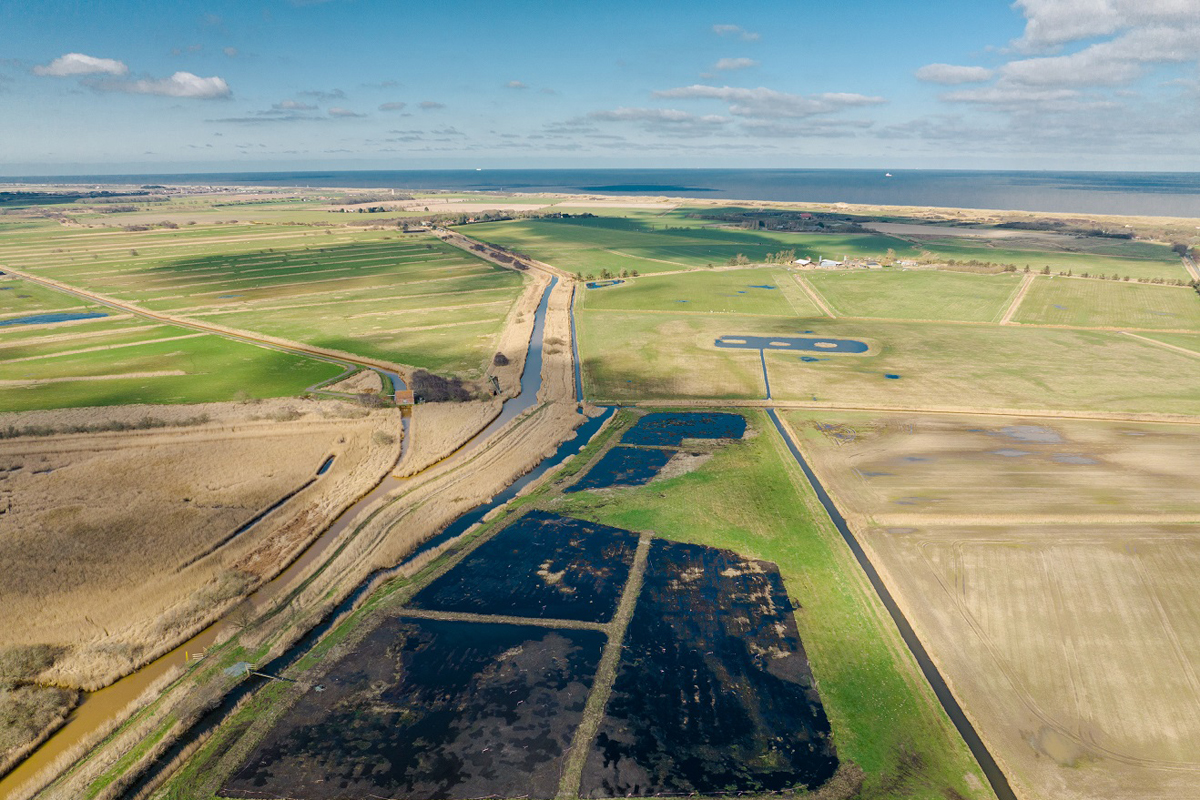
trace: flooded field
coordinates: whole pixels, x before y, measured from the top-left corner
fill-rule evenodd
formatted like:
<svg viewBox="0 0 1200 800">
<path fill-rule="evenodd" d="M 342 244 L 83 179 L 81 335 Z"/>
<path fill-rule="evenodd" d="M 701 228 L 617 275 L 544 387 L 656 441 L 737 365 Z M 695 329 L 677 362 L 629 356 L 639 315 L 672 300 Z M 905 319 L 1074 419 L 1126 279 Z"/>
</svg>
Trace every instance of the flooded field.
<svg viewBox="0 0 1200 800">
<path fill-rule="evenodd" d="M 403 797 L 408 798 L 553 797 L 559 782 L 560 762 L 582 713 L 605 638 L 601 632 L 549 629 L 531 626 L 391 618 L 371 633 L 359 648 L 359 656 L 344 659 L 289 712 L 221 791 L 222 796 L 244 798 L 282 798 Z"/>
<path fill-rule="evenodd" d="M 624 643 L 620 665 L 606 713 L 584 769 L 581 796 L 594 797 L 774 792 L 822 785 L 839 766 L 830 737 L 830 727 L 814 683 L 779 573 L 772 563 L 744 559 L 730 551 L 657 539 L 651 549 L 642 592 Z"/>
<path fill-rule="evenodd" d="M 605 622 L 612 617 L 631 566 L 638 538 L 634 533 L 590 522 L 560 516 L 533 510 L 479 547 L 458 565 L 417 594 L 409 606 L 425 610 Z"/>
<path fill-rule="evenodd" d="M 674 451 L 659 449 L 650 449 L 616 446 L 605 453 L 583 478 L 564 491 L 569 493 L 579 491 L 622 486 L 640 486 L 652 480 L 674 455 Z"/>
<path fill-rule="evenodd" d="M 622 444 L 633 445 L 679 447 L 685 439 L 738 439 L 744 434 L 746 425 L 745 418 L 737 414 L 721 412 L 657 412 L 644 415 L 622 438 Z"/>
</svg>

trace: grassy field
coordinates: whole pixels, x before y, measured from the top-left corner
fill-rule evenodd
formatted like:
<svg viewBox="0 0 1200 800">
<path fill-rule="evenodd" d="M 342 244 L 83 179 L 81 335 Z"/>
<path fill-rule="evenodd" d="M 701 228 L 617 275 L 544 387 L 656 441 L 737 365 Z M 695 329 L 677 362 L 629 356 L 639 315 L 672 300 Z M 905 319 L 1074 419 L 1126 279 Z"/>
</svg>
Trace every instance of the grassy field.
<svg viewBox="0 0 1200 800">
<path fill-rule="evenodd" d="M 1177 329 L 1200 330 L 1200 296 L 1191 288 L 1108 281 L 1049 278 L 1043 276 L 1036 279 L 1024 298 L 1015 318 L 1017 322 L 1062 325 L 1158 329 Z"/>
<path fill-rule="evenodd" d="M 52 335 L 46 331 L 60 326 L 43 326 L 41 341 L 28 336 L 9 341 L 7 333 L 0 333 L 0 410 L 5 411 L 146 403 L 192 403 L 228 400 L 238 397 L 259 398 L 298 395 L 312 385 L 336 376 L 342 369 L 337 365 L 168 325 L 141 324 L 125 319 L 116 321 L 98 320 Z"/>
<path fill-rule="evenodd" d="M 461 229 L 466 235 L 523 252 L 578 274 L 599 274 L 603 268 L 617 273 L 627 268 L 647 273 L 724 263 L 740 253 L 760 263 L 771 253 L 792 248 L 798 257 L 857 258 L 882 257 L 891 249 L 897 257 L 933 261 L 980 261 L 1040 269 L 1047 265 L 1054 271 L 1152 278 L 1186 279 L 1186 274 L 1178 258 L 1166 246 L 1142 242 L 1115 243 L 1111 240 L 1068 240 L 1085 253 L 1064 251 L 1058 244 L 1021 240 L 1021 246 L 999 240 L 951 237 L 906 239 L 877 233 L 799 233 L 719 227 L 714 222 L 687 218 L 687 207 L 662 215 L 628 213 L 626 217 L 605 217 L 511 221 L 468 225 Z"/>
<path fill-rule="evenodd" d="M 1200 688 L 1194 678 L 1200 637 L 1193 578 L 1200 556 L 1195 537 L 1200 511 L 1194 493 L 1194 465 L 1200 457 L 1200 435 L 1194 426 L 928 415 L 793 411 L 786 414 L 814 468 L 873 552 L 872 556 L 1021 796 L 1049 798 L 1170 798 L 1188 795 L 1200 750 Z"/>
<path fill-rule="evenodd" d="M 876 345 L 874 355 L 839 355 L 768 352 L 766 357 L 774 399 L 923 408 L 1008 408 L 1200 414 L 1200 379 L 1189 356 L 1117 333 L 977 325 L 724 315 L 676 315 L 586 310 L 576 315 L 587 395 L 599 402 L 621 402 L 672 398 L 760 399 L 765 396 L 758 351 L 714 348 L 717 336 L 738 334 L 791 335 L 809 329 L 830 337 L 860 338 Z"/>
<path fill-rule="evenodd" d="M 571 494 L 545 504 L 550 510 L 636 530 L 651 530 L 663 537 L 729 549 L 776 563 L 798 608 L 797 623 L 830 720 L 839 757 L 856 762 L 867 774 L 861 798 L 987 797 L 976 766 L 900 643 L 894 628 L 765 415 L 754 411 L 748 416 L 754 432 L 747 439 L 718 449 L 712 459 L 696 471 L 639 488 Z"/>
<path fill-rule="evenodd" d="M 236 226 L 188 226 L 175 230 L 70 232 L 51 237 L 13 237 L 0 246 L 0 262 L 143 306 L 241 329 L 443 372 L 478 377 L 493 353 L 504 320 L 523 287 L 521 276 L 448 246 L 433 237 L 382 231 L 325 230 L 282 225 Z"/>
<path fill-rule="evenodd" d="M 875 234 L 817 235 L 700 227 L 698 221 L 674 219 L 658 222 L 650 218 L 597 217 L 562 220 L 528 220 L 470 225 L 461 230 L 466 235 L 523 252 L 577 274 L 599 274 L 602 269 L 618 272 L 629 268 L 648 273 L 723 264 L 739 254 L 761 263 L 769 254 L 786 249 L 796 249 L 797 257 L 820 250 L 823 255 L 881 255 L 890 247 L 904 247 L 903 241 Z"/>
<path fill-rule="evenodd" d="M 593 309 L 620 310 L 641 310 L 698 313 L 733 313 L 784 316 L 818 316 L 819 312 L 805 293 L 796 286 L 787 270 L 778 267 L 713 272 L 699 271 L 683 275 L 638 277 L 620 285 L 583 291 L 580 305 Z"/>
<path fill-rule="evenodd" d="M 1200 335 L 1190 334 L 1156 333 L 1139 333 L 1140 336 L 1189 350 L 1200 355 Z"/>
<path fill-rule="evenodd" d="M 1003 273 L 995 275 L 925 271 L 916 272 L 871 270 L 864 271 L 801 272 L 801 277 L 816 288 L 835 312 L 842 316 L 961 321 L 998 322 L 1021 283 L 1022 275 L 1015 273 Z"/>
</svg>

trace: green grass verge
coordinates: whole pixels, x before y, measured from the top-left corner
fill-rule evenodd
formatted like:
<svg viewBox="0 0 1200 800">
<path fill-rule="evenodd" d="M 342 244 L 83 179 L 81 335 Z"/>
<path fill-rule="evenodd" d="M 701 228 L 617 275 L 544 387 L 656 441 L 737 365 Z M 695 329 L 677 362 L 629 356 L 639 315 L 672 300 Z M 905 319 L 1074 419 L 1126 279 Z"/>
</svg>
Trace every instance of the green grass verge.
<svg viewBox="0 0 1200 800">
<path fill-rule="evenodd" d="M 862 798 L 991 797 L 987 790 L 971 789 L 966 774 L 982 781 L 980 772 L 902 644 L 896 630 L 764 413 L 747 413 L 755 436 L 719 449 L 711 460 L 695 472 L 642 487 L 603 492 L 579 492 L 548 503 L 550 510 L 634 530 L 649 530 L 667 538 L 725 548 L 778 564 L 790 595 L 798 602 L 797 621 L 833 731 L 839 757 L 857 762 L 868 774 Z"/>
</svg>

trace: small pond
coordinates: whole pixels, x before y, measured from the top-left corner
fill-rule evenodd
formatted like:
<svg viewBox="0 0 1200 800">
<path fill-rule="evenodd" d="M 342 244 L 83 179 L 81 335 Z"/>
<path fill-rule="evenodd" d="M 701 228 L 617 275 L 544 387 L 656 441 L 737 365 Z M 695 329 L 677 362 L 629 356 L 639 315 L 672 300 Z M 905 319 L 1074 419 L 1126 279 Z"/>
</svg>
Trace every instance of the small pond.
<svg viewBox="0 0 1200 800">
<path fill-rule="evenodd" d="M 846 339 L 807 337 L 790 337 L 782 336 L 770 337 L 747 335 L 726 335 L 716 339 L 713 345 L 723 348 L 759 350 L 774 350 L 840 353 L 864 353 L 870 347 L 862 341 Z"/>
</svg>

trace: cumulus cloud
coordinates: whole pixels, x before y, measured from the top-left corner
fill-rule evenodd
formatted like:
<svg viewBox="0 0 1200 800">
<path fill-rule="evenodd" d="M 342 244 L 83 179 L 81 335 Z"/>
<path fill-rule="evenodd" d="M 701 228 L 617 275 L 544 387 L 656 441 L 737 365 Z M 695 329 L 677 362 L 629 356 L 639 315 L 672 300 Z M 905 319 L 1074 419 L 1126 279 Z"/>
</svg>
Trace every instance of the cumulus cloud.
<svg viewBox="0 0 1200 800">
<path fill-rule="evenodd" d="M 402 111 L 408 104 L 404 102 L 394 101 L 392 102 L 387 102 L 383 103 L 378 106 L 378 111 Z"/>
<path fill-rule="evenodd" d="M 600 122 L 631 123 L 649 132 L 665 133 L 675 136 L 701 136 L 719 132 L 728 125 L 731 119 L 718 115 L 697 115 L 677 109 L 621 107 L 611 110 L 596 111 L 589 114 L 587 119 Z M 577 135 L 586 131 L 584 120 L 577 120 L 566 123 L 567 127 L 573 124 L 580 126 L 572 131 L 565 128 L 563 130 Z"/>
<path fill-rule="evenodd" d="M 189 72 L 180 71 L 167 78 L 157 79 L 142 79 L 133 81 L 101 80 L 89 81 L 87 85 L 99 91 L 104 91 L 163 96 L 193 99 L 215 99 L 226 98 L 231 95 L 231 90 L 225 80 L 217 76 L 201 77 Z"/>
<path fill-rule="evenodd" d="M 738 38 L 744 41 L 755 41 L 760 39 L 760 34 L 755 32 L 750 32 L 738 25 L 730 24 L 713 24 L 712 31 L 719 36 L 726 37 L 733 37 Z"/>
<path fill-rule="evenodd" d="M 227 57 L 234 58 L 238 56 L 239 52 L 238 48 L 230 46 L 227 46 L 223 48 L 222 47 L 222 51 Z"/>
<path fill-rule="evenodd" d="M 317 106 L 303 103 L 298 101 L 288 99 L 272 105 L 272 108 L 279 111 L 309 111 L 316 110 Z"/>
<path fill-rule="evenodd" d="M 740 57 L 736 58 L 721 58 L 714 64 L 713 69 L 719 71 L 732 71 L 745 69 L 758 66 L 759 62 L 749 58 Z"/>
<path fill-rule="evenodd" d="M 882 104 L 886 101 L 881 97 L 866 96 L 854 93 L 824 93 L 809 95 L 791 94 L 761 87 L 757 88 L 721 87 L 702 85 L 694 85 L 655 92 L 656 97 L 679 99 L 716 99 L 729 104 L 729 112 L 735 116 L 767 119 L 790 118 L 800 118 L 830 113 L 850 108 Z"/>
<path fill-rule="evenodd" d="M 927 82 L 948 85 L 983 82 L 991 79 L 994 75 L 993 70 L 977 66 L 961 66 L 938 63 L 934 63 L 919 68 L 915 73 L 915 77 L 919 80 Z"/>
<path fill-rule="evenodd" d="M 1042 49 L 1094 37 L 1113 35 L 1125 29 L 1147 25 L 1187 25 L 1197 23 L 1200 13 L 1194 0 L 1017 0 L 1014 6 L 1021 10 L 1026 19 L 1024 35 L 1014 43 L 1020 49 Z"/>
<path fill-rule="evenodd" d="M 113 59 L 99 58 L 80 53 L 68 53 L 55 59 L 46 65 L 40 65 L 33 67 L 33 73 L 40 76 L 65 77 L 104 74 L 116 76 L 121 76 L 129 73 L 129 68 L 123 62 Z"/>
<path fill-rule="evenodd" d="M 356 118 L 366 116 L 365 114 L 357 113 L 352 110 L 342 107 L 335 106 L 330 108 L 327 113 L 330 117 L 345 118 Z"/>
<path fill-rule="evenodd" d="M 528 89 L 528 85 L 518 80 L 511 80 L 505 84 L 506 88 L 520 90 Z"/>
<path fill-rule="evenodd" d="M 446 108 L 445 104 L 436 101 L 428 100 L 420 102 L 419 107 L 423 110 L 434 110 Z"/>
</svg>

